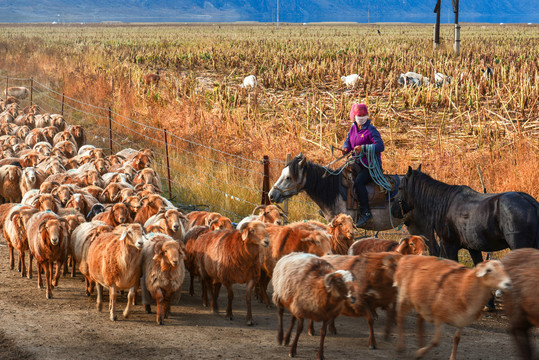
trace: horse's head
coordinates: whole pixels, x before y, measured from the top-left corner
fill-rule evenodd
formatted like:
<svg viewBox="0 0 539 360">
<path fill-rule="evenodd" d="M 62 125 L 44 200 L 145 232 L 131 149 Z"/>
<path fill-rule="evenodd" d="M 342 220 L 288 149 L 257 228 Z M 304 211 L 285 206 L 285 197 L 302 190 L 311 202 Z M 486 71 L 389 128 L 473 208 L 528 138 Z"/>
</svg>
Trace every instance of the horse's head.
<svg viewBox="0 0 539 360">
<path fill-rule="evenodd" d="M 405 176 L 402 177 L 400 183 L 399 190 L 397 195 L 392 203 L 391 210 L 392 216 L 396 218 L 404 218 L 406 214 L 413 210 L 414 206 L 412 196 L 410 196 L 411 190 L 413 186 L 414 175 L 421 171 L 421 164 L 415 171 L 409 165 L 408 171 Z"/>
<path fill-rule="evenodd" d="M 302 190 L 305 185 L 306 179 L 304 168 L 307 163 L 306 156 L 305 158 L 301 152 L 300 154 L 287 163 L 282 171 L 281 175 L 268 194 L 269 198 L 272 202 L 280 203 L 287 198 L 298 194 Z"/>
</svg>

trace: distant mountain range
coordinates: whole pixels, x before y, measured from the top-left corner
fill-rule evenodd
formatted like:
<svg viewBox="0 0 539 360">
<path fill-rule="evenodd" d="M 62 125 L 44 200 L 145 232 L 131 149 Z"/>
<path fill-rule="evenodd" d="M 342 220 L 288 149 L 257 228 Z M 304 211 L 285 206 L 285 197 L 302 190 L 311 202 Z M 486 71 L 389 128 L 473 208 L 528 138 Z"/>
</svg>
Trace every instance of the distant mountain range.
<svg viewBox="0 0 539 360">
<path fill-rule="evenodd" d="M 94 1 L 80 0 L 0 0 L 0 22 L 7 23 L 44 22 L 81 22 L 90 23 L 106 21 L 139 22 L 231 22 L 244 21 L 275 22 L 277 17 L 277 0 L 138 0 L 98 0 Z M 402 22 L 433 23 L 435 19 L 434 8 L 437 0 L 279 0 L 279 21 L 284 22 L 302 23 L 319 22 Z M 459 22 L 516 23 L 539 23 L 539 4 L 537 0 L 460 0 Z M 453 22 L 454 17 L 452 10 L 451 0 L 442 0 L 442 23 Z"/>
</svg>

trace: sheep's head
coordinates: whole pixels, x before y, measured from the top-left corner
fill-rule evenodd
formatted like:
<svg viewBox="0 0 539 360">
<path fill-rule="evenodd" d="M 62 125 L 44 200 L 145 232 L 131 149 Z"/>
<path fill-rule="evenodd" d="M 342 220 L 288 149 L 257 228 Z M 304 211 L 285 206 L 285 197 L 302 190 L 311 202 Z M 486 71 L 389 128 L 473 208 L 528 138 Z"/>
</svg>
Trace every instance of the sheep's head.
<svg viewBox="0 0 539 360">
<path fill-rule="evenodd" d="M 40 225 L 39 230 L 43 239 L 48 239 L 53 246 L 57 245 L 62 241 L 67 241 L 67 222 L 63 219 L 52 218 L 48 217 L 48 219 L 44 219 Z"/>
<path fill-rule="evenodd" d="M 182 229 L 182 225 L 181 218 L 185 219 L 185 218 L 178 210 L 174 209 L 168 209 L 164 214 L 165 219 L 167 224 L 167 227 L 173 231 L 173 232 L 177 232 Z"/>
<path fill-rule="evenodd" d="M 84 178 L 84 182 L 86 186 L 94 185 L 95 186 L 102 187 L 103 185 L 103 181 L 99 172 L 95 170 L 88 170 Z"/>
<path fill-rule="evenodd" d="M 94 165 L 96 169 L 99 173 L 101 175 L 106 174 L 110 165 L 110 164 L 107 159 L 99 158 L 95 160 L 94 161 Z"/>
<path fill-rule="evenodd" d="M 41 184 L 39 189 L 39 193 L 44 194 L 49 194 L 53 192 L 56 188 L 60 186 L 61 185 L 57 182 L 46 181 Z"/>
<path fill-rule="evenodd" d="M 32 206 L 42 211 L 51 211 L 57 213 L 59 208 L 59 200 L 51 194 L 41 194 L 36 197 L 37 198 L 33 201 Z"/>
<path fill-rule="evenodd" d="M 348 249 L 354 241 L 354 235 L 355 225 L 350 215 L 343 214 L 339 214 L 329 224 L 331 234 L 337 234 L 337 239 L 338 237 L 339 242 L 345 241 Z"/>
<path fill-rule="evenodd" d="M 477 265 L 474 270 L 478 278 L 479 278 L 483 285 L 493 288 L 497 288 L 503 291 L 508 290 L 512 287 L 512 283 L 510 278 L 507 273 L 506 273 L 502 264 L 499 260 L 487 260 L 489 261 L 482 262 Z"/>
<path fill-rule="evenodd" d="M 31 129 L 27 126 L 26 125 L 19 127 L 19 129 L 17 131 L 17 136 L 22 139 L 23 139 L 29 134 L 30 130 Z"/>
<path fill-rule="evenodd" d="M 78 139 L 82 139 L 84 136 L 84 130 L 82 126 L 78 125 L 74 125 L 71 129 L 71 132 L 74 137 Z"/>
<path fill-rule="evenodd" d="M 67 141 L 58 142 L 55 146 L 56 149 L 60 149 L 67 158 L 72 158 L 77 155 L 77 150 L 78 152 L 77 145 L 70 141 L 65 140 Z"/>
<path fill-rule="evenodd" d="M 428 248 L 426 242 L 425 243 L 426 238 L 419 236 L 412 235 L 412 236 L 402 238 L 399 242 L 398 246 L 394 250 L 404 255 L 426 255 Z"/>
<path fill-rule="evenodd" d="M 24 164 L 25 167 L 29 167 L 31 166 L 33 167 L 39 164 L 41 159 L 41 154 L 36 151 L 37 152 L 32 152 L 25 155 L 21 159 Z"/>
<path fill-rule="evenodd" d="M 71 234 L 72 234 L 76 227 L 85 222 L 85 218 L 84 217 L 81 213 L 75 211 L 71 214 L 64 216 L 65 221 L 66 219 L 67 229 L 70 235 Z"/>
<path fill-rule="evenodd" d="M 71 186 L 67 185 L 60 185 L 60 186 L 53 190 L 52 194 L 58 197 L 59 200 L 61 204 L 65 206 L 69 200 L 70 200 L 74 193 L 73 189 Z"/>
<path fill-rule="evenodd" d="M 271 224 L 282 225 L 283 223 L 283 218 L 287 218 L 281 208 L 277 205 L 272 205 L 264 206 L 263 205 L 256 207 L 253 211 L 253 216 L 259 210 L 259 220 L 265 223 Z"/>
<path fill-rule="evenodd" d="M 181 247 L 179 243 L 172 239 L 168 237 L 164 237 L 165 240 L 157 241 L 154 247 L 154 255 L 153 260 L 160 260 L 161 271 L 165 271 L 170 268 L 175 269 L 180 265 L 182 260 L 185 256 L 184 250 Z"/>
<path fill-rule="evenodd" d="M 141 225 L 137 223 L 126 225 L 121 225 L 114 229 L 116 233 L 117 229 L 122 231 L 119 240 L 124 241 L 126 245 L 135 246 L 138 250 L 142 249 L 143 245 L 147 238 L 144 235 L 143 229 Z"/>
<path fill-rule="evenodd" d="M 136 196 L 128 196 L 123 202 L 128 208 L 132 216 L 137 213 L 137 212 L 141 207 L 141 203 L 140 199 Z"/>
<path fill-rule="evenodd" d="M 139 171 L 143 169 L 151 166 L 151 159 L 149 156 L 142 152 L 138 153 L 133 159 L 132 163 L 132 167 L 136 170 Z"/>
<path fill-rule="evenodd" d="M 13 165 L 7 165 L 4 167 L 7 171 L 7 177 L 11 183 L 12 182 L 15 183 L 15 182 L 19 182 L 20 177 L 22 173 L 22 171 L 20 167 Z"/>
<path fill-rule="evenodd" d="M 140 199 L 135 195 L 135 191 L 133 189 L 129 188 L 124 188 L 120 190 L 118 195 L 118 199 L 123 202 L 127 202 L 128 198 L 135 196 L 138 200 L 138 207 L 140 207 Z"/>
<path fill-rule="evenodd" d="M 27 183 L 31 185 L 34 185 L 37 180 L 37 173 L 35 168 L 33 167 L 28 167 L 23 170 L 23 175 L 26 180 Z"/>
<path fill-rule="evenodd" d="M 332 254 L 330 235 L 326 231 L 318 230 L 313 231 L 309 230 L 300 230 L 298 234 L 301 240 L 306 246 L 305 252 L 311 253 L 316 255 L 321 256 Z"/>
<path fill-rule="evenodd" d="M 73 193 L 72 195 L 67 202 L 65 206 L 67 208 L 72 208 L 77 210 L 82 213 L 86 214 L 88 211 L 88 204 L 83 194 Z"/>
<path fill-rule="evenodd" d="M 228 230 L 232 230 L 233 228 L 232 222 L 229 218 L 225 217 L 218 213 L 211 213 L 206 216 L 204 225 L 209 226 L 212 231 L 228 229 Z"/>
<path fill-rule="evenodd" d="M 129 216 L 129 210 L 125 204 L 121 203 L 116 203 L 112 208 L 111 212 L 115 222 L 118 224 L 123 224 L 128 222 L 131 221 L 131 220 Z"/>
<path fill-rule="evenodd" d="M 122 163 L 118 156 L 116 155 L 109 155 L 108 159 L 111 165 L 112 166 L 121 165 Z"/>
<path fill-rule="evenodd" d="M 335 272 L 327 274 L 324 278 L 324 282 L 326 289 L 327 293 L 333 298 L 337 299 L 348 300 L 351 304 L 355 303 L 357 299 L 350 288 L 353 282 L 354 278 L 350 271 L 340 270 L 335 271 Z"/>
<path fill-rule="evenodd" d="M 266 225 L 260 221 L 254 220 L 249 222 L 245 222 L 238 230 L 242 233 L 242 238 L 244 242 L 259 245 L 266 247 L 269 245 L 269 235 L 266 230 Z"/>
</svg>

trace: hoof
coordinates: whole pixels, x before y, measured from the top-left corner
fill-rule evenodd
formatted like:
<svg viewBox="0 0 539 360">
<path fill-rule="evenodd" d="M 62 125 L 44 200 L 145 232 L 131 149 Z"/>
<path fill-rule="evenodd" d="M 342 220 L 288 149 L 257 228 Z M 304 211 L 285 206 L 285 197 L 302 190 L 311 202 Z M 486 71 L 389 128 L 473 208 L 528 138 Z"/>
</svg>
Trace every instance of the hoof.
<svg viewBox="0 0 539 360">
<path fill-rule="evenodd" d="M 246 323 L 247 326 L 254 326 L 254 322 L 251 320 L 247 320 Z"/>
<path fill-rule="evenodd" d="M 21 278 L 22 276 L 23 278 L 27 276 L 26 275 L 23 271 L 21 274 Z"/>
<path fill-rule="evenodd" d="M 296 352 L 289 352 L 289 356 L 290 358 L 294 358 L 296 356 Z"/>
<path fill-rule="evenodd" d="M 164 323 L 162 319 L 158 320 L 157 324 L 160 326 L 165 324 Z"/>
<path fill-rule="evenodd" d="M 310 331 L 312 330 L 308 330 L 307 332 L 309 336 L 315 336 L 316 334 L 316 332 L 314 330 Z"/>
<path fill-rule="evenodd" d="M 52 299 L 52 294 L 51 293 L 47 293 L 46 296 L 47 299 Z"/>
<path fill-rule="evenodd" d="M 125 311 L 123 312 L 123 316 L 125 319 L 129 318 L 130 313 Z"/>
<path fill-rule="evenodd" d="M 117 315 L 111 315 L 110 318 L 111 321 L 117 321 Z"/>
<path fill-rule="evenodd" d="M 147 304 L 145 306 L 145 310 L 147 314 L 151 314 L 151 305 Z"/>
<path fill-rule="evenodd" d="M 266 309 L 273 309 L 273 306 L 271 304 L 267 304 L 266 307 Z"/>
<path fill-rule="evenodd" d="M 369 349 L 372 350 L 374 350 L 378 348 L 374 345 L 369 345 Z"/>
<path fill-rule="evenodd" d="M 225 318 L 230 321 L 232 321 L 233 320 L 233 316 L 231 315 L 226 315 L 226 317 Z"/>
</svg>

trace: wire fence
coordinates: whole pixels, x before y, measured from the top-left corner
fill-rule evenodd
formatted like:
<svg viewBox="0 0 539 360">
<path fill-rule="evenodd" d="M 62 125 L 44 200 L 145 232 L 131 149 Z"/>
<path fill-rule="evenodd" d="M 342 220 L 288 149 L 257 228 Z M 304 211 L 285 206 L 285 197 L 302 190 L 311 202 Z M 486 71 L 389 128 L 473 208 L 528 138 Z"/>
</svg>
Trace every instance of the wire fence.
<svg viewBox="0 0 539 360">
<path fill-rule="evenodd" d="M 12 86 L 26 86 L 31 92 L 26 100 L 29 105 L 38 105 L 42 112 L 63 114 L 68 124 L 82 125 L 87 135 L 87 143 L 109 150 L 111 154 L 126 148 L 137 150 L 151 148 L 155 156 L 154 163 L 163 183 L 163 189 L 168 189 L 168 196 L 180 207 L 191 209 L 200 209 L 220 212 L 237 222 L 251 213 L 252 209 L 265 201 L 269 187 L 263 188 L 264 180 L 270 185 L 270 174 L 279 175 L 286 160 L 265 157 L 268 163 L 264 166 L 265 159 L 254 159 L 224 151 L 202 143 L 182 137 L 154 125 L 137 121 L 120 114 L 116 109 L 90 104 L 68 96 L 33 78 L 15 78 L 5 76 L 5 88 Z M 318 209 L 305 195 L 290 201 L 289 217 L 295 220 L 318 217 Z M 291 208 L 302 208 L 300 212 Z"/>
</svg>

